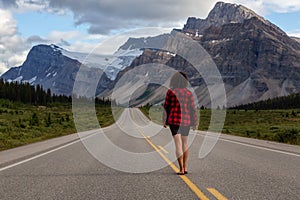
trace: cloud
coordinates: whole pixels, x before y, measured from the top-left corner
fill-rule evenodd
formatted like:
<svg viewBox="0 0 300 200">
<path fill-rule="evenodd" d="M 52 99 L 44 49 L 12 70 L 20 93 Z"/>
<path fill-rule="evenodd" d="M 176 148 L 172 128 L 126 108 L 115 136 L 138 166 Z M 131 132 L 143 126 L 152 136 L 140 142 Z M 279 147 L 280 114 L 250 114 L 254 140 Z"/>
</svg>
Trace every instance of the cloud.
<svg viewBox="0 0 300 200">
<path fill-rule="evenodd" d="M 58 42 L 59 47 L 60 46 L 71 46 L 71 44 L 67 41 L 63 39 L 61 39 L 59 44 Z"/>
<path fill-rule="evenodd" d="M 18 37 L 17 27 L 17 23 L 10 12 L 6 10 L 0 9 L 0 20 L 1 18 L 0 25 L 1 29 L 0 30 L 0 74 L 4 73 L 10 67 L 19 65 L 25 60 L 28 50 L 29 47 L 26 41 L 26 40 L 19 36 Z"/>
<path fill-rule="evenodd" d="M 287 33 L 289 36 L 296 37 L 300 38 L 300 30 L 295 30 Z"/>
<path fill-rule="evenodd" d="M 131 0 L 85 0 L 87 1 L 78 0 L 0 0 L 0 74 L 10 67 L 22 64 L 31 46 L 37 43 L 52 43 L 57 44 L 72 51 L 88 52 L 95 47 L 102 41 L 111 35 L 115 35 L 121 32 L 138 28 L 152 27 L 171 28 L 182 28 L 188 17 L 193 16 L 200 18 L 205 18 L 218 0 L 205 1 L 195 0 Z M 72 12 L 74 17 L 74 25 L 79 26 L 83 25 L 88 27 L 88 34 L 77 31 L 53 31 L 46 36 L 42 37 L 37 35 L 33 35 L 28 38 L 21 37 L 18 33 L 17 22 L 13 17 L 12 12 L 31 12 L 29 11 L 48 12 L 61 15 Z M 300 0 L 291 0 L 287 1 L 277 0 L 223 0 L 227 2 L 241 4 L 264 16 L 273 12 L 285 12 L 300 11 Z M 105 43 L 105 49 L 111 51 L 117 47 L 111 43 Z M 299 36 L 299 31 L 288 34 Z M 123 41 L 125 37 L 121 39 L 116 39 L 112 42 Z"/>
<path fill-rule="evenodd" d="M 142 27 L 156 26 L 163 27 L 182 27 L 188 17 L 193 16 L 201 18 L 205 18 L 218 0 L 207 1 L 191 0 L 182 1 L 182 0 L 131 0 L 89 0 L 85 1 L 79 0 L 49 0 L 49 7 L 56 10 L 63 9 L 67 9 L 73 12 L 74 15 L 75 25 L 87 24 L 89 26 L 88 31 L 92 34 L 109 34 L 117 30 L 121 30 Z M 225 2 L 245 5 L 256 12 L 261 15 L 265 15 L 271 12 L 283 12 L 300 11 L 300 0 L 291 0 L 283 2 L 279 0 L 225 0 Z"/>
<path fill-rule="evenodd" d="M 5 63 L 0 61 L 0 72 L 3 72 L 7 71 L 7 67 Z M 1 76 L 1 73 L 0 74 Z"/>
<path fill-rule="evenodd" d="M 52 43 L 57 45 L 69 51 L 80 52 L 87 53 L 98 46 L 99 44 L 109 38 L 109 36 L 107 36 L 96 34 L 92 34 L 94 35 L 84 33 L 77 31 L 51 31 L 53 32 L 49 33 L 47 37 L 48 41 L 46 44 L 50 44 Z M 95 52 L 98 53 L 104 53 L 102 52 Z"/>
<path fill-rule="evenodd" d="M 288 12 L 292 12 L 299 11 L 300 9 L 300 1 L 298 0 L 294 0 L 284 1 L 284 2 L 281 0 L 272 0 L 268 1 L 263 1 L 262 5 L 268 10 L 270 11 L 271 10 L 274 12 L 284 13 Z"/>
<path fill-rule="evenodd" d="M 121 30 L 142 27 L 154 26 L 169 27 L 176 27 L 181 26 L 184 21 L 190 16 L 194 16 L 205 17 L 216 1 L 183 0 L 138 0 L 140 1 L 132 0 L 124 0 L 120 1 L 114 0 L 87 0 L 89 1 L 75 0 L 71 1 L 67 0 L 50 0 L 49 6 L 54 9 L 69 9 L 74 13 L 75 25 L 88 24 L 89 26 L 88 32 L 91 33 L 108 34 L 115 30 Z"/>
<path fill-rule="evenodd" d="M 32 8 L 36 8 L 34 9 L 35 11 L 37 7 L 46 7 L 44 6 L 48 5 L 48 0 L 1 0 L 0 3 L 0 7 L 5 8 L 19 8 L 23 9 L 24 7 L 28 8 L 30 7 Z"/>
<path fill-rule="evenodd" d="M 201 18 L 205 18 L 218 0 L 205 1 L 193 0 L 150 0 L 91 0 L 87 0 L 85 1 L 79 0 L 2 0 L 1 5 L 8 7 L 18 7 L 17 12 L 33 11 L 49 12 L 62 15 L 71 11 L 74 16 L 74 24 L 78 26 L 83 24 L 88 26 L 88 32 L 92 34 L 102 34 L 107 35 L 112 34 L 121 30 L 125 30 L 134 28 L 149 27 L 166 27 L 181 28 L 188 17 L 193 16 Z M 300 0 L 291 0 L 287 1 L 277 0 L 224 0 L 226 2 L 241 4 L 246 6 L 263 16 L 271 12 L 285 12 L 300 11 Z"/>
<path fill-rule="evenodd" d="M 11 35 L 15 34 L 17 31 L 16 21 L 13 19 L 12 15 L 9 11 L 3 10 L 0 9 L 0 19 L 1 17 L 0 24 L 0 28 L 1 26 L 0 33 L 0 37 Z"/>
<path fill-rule="evenodd" d="M 287 1 L 277 0 L 227 0 L 227 2 L 241 4 L 253 10 L 259 14 L 262 15 L 266 15 L 270 13 L 284 13 L 291 12 L 300 11 L 300 1 L 298 0 L 291 0 Z"/>
<path fill-rule="evenodd" d="M 16 0 L 1 0 L 0 3 L 0 8 L 6 8 L 17 7 L 17 5 Z"/>
<path fill-rule="evenodd" d="M 40 36 L 34 35 L 27 38 L 27 43 L 31 44 L 40 43 L 48 43 L 49 41 L 49 40 L 41 38 Z"/>
<path fill-rule="evenodd" d="M 77 30 L 73 31 L 53 31 L 46 37 L 50 40 L 54 42 L 58 42 L 57 43 L 61 41 L 61 39 L 67 40 L 71 40 L 82 39 L 82 37 L 85 35 L 79 31 L 75 31 Z"/>
</svg>

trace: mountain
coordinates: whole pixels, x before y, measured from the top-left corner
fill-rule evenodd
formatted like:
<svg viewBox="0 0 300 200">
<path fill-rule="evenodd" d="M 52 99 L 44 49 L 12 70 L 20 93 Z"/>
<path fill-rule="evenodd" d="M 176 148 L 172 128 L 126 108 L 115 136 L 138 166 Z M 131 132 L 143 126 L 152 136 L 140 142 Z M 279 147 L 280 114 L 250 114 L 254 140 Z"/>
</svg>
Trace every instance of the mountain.
<svg viewBox="0 0 300 200">
<path fill-rule="evenodd" d="M 69 94 L 72 89 L 76 74 L 82 64 L 76 60 L 70 58 L 63 55 L 60 51 L 58 47 L 53 45 L 50 46 L 46 45 L 39 45 L 32 48 L 29 53 L 26 60 L 22 66 L 12 68 L 5 73 L 1 77 L 8 81 L 19 81 L 28 82 L 32 84 L 39 84 L 46 88 L 50 88 L 53 93 L 60 94 Z"/>
<path fill-rule="evenodd" d="M 219 2 L 205 20 L 198 19 L 194 20 L 189 19 L 181 32 L 188 34 L 194 38 L 196 37 L 199 42 L 213 58 L 221 73 L 226 86 L 227 98 L 229 105 L 236 105 L 261 100 L 278 96 L 283 96 L 300 91 L 300 44 L 281 30 L 280 28 L 259 16 L 252 11 L 241 6 Z M 200 30 L 203 35 L 195 36 L 200 27 L 208 27 Z M 192 26 L 191 21 L 196 21 L 196 25 Z"/>
<path fill-rule="evenodd" d="M 188 18 L 187 22 L 181 30 L 176 30 L 199 42 L 212 58 L 216 64 L 222 76 L 226 90 L 228 106 L 232 106 L 262 100 L 279 96 L 283 96 L 300 91 L 300 44 L 296 38 L 291 38 L 283 31 L 278 27 L 257 14 L 251 10 L 240 5 L 218 2 L 210 13 L 206 19 Z M 132 68 L 155 61 L 167 65 L 172 68 L 186 72 L 188 75 L 191 83 L 199 95 L 200 103 L 206 106 L 210 104 L 210 98 L 204 81 L 199 75 L 195 77 L 195 71 L 192 66 L 178 55 L 169 57 L 168 52 L 164 53 L 155 51 L 144 53 L 133 62 Z M 157 95 L 157 91 L 152 88 L 148 93 L 147 100 L 151 104 L 151 96 Z M 164 98 L 162 94 L 160 98 Z"/>
<path fill-rule="evenodd" d="M 70 52 L 53 45 L 39 45 L 31 49 L 25 62 L 20 67 L 12 68 L 1 77 L 7 80 L 14 81 L 27 81 L 33 84 L 41 84 L 46 88 L 50 88 L 54 93 L 71 94 L 75 78 L 80 66 L 84 67 L 86 73 L 91 75 L 98 74 L 104 74 L 98 84 L 96 95 L 107 97 L 119 92 L 122 96 L 123 101 L 130 98 L 130 105 L 140 105 L 148 103 L 162 103 L 165 93 L 166 87 L 160 86 L 159 81 L 168 78 L 172 73 L 169 69 L 187 72 L 191 84 L 196 92 L 201 105 L 210 106 L 210 97 L 204 79 L 199 75 L 188 61 L 170 51 L 161 50 L 174 31 L 182 33 L 187 37 L 191 38 L 202 46 L 212 58 L 221 74 L 224 82 L 227 96 L 228 106 L 233 106 L 280 96 L 283 96 L 300 91 L 300 47 L 299 38 L 290 37 L 278 27 L 249 9 L 241 5 L 218 2 L 205 19 L 190 17 L 182 29 L 176 29 L 170 34 L 165 34 L 154 37 L 142 38 L 130 38 L 112 57 Z M 147 84 L 145 80 L 150 77 L 155 77 L 157 83 Z M 154 70 L 147 70 L 155 68 L 155 63 L 170 67 L 161 67 Z M 193 54 L 193 49 L 186 49 L 186 52 Z M 88 86 L 88 82 L 82 89 L 83 92 Z M 115 91 L 114 87 L 120 85 Z"/>
<path fill-rule="evenodd" d="M 98 84 L 97 94 L 106 90 L 113 82 L 120 70 L 124 69 L 126 66 L 130 65 L 133 59 L 142 53 L 142 51 L 135 49 L 128 50 L 121 48 L 112 56 L 103 56 L 95 54 L 91 54 L 75 52 L 71 52 L 54 45 L 45 45 L 41 44 L 33 47 L 30 51 L 25 61 L 21 66 L 12 68 L 2 75 L 1 78 L 8 81 L 17 81 L 28 82 L 34 85 L 40 84 L 46 89 L 50 88 L 52 92 L 58 94 L 71 95 L 73 90 L 75 79 L 78 71 L 84 72 L 87 77 L 91 77 L 97 74 L 101 74 L 101 79 Z"/>
<path fill-rule="evenodd" d="M 221 2 L 217 2 L 215 6 L 206 19 L 198 19 L 194 17 L 192 17 L 188 18 L 187 23 L 184 25 L 183 32 L 187 33 L 191 33 L 192 35 L 196 35 L 196 33 L 200 34 L 204 34 L 205 30 L 209 28 L 210 26 L 217 27 L 222 27 L 223 25 L 230 24 L 236 24 L 234 23 L 241 24 L 243 23 L 247 20 L 252 18 L 256 18 L 263 23 L 274 29 L 276 29 L 279 34 L 285 34 L 282 30 L 273 24 L 257 14 L 253 11 L 247 8 L 242 5 L 233 4 Z"/>
</svg>

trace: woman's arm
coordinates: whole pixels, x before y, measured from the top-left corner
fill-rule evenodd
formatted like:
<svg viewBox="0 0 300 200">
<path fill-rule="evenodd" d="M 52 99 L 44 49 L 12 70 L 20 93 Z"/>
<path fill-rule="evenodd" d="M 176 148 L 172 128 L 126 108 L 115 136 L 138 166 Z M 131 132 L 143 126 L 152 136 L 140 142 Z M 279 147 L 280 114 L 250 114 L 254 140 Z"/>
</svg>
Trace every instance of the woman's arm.
<svg viewBox="0 0 300 200">
<path fill-rule="evenodd" d="M 162 121 L 164 125 L 165 128 L 167 124 L 167 120 L 170 110 L 170 98 L 171 92 L 169 89 L 166 95 L 165 100 L 165 101 L 163 105 L 164 108 L 163 113 L 163 117 Z"/>
<path fill-rule="evenodd" d="M 191 105 L 190 106 L 191 122 L 191 125 L 194 130 L 198 128 L 197 125 L 198 127 L 198 123 L 197 110 L 195 106 L 193 94 L 191 94 L 190 101 Z"/>
</svg>

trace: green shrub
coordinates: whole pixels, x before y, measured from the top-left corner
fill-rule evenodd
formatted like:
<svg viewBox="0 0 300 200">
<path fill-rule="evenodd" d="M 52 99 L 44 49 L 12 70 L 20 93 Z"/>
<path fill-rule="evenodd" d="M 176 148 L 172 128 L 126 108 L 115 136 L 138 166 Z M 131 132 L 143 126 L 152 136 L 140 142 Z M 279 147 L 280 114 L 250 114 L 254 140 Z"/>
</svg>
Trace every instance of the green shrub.
<svg viewBox="0 0 300 200">
<path fill-rule="evenodd" d="M 274 141 L 275 140 L 279 142 L 292 144 L 296 144 L 299 143 L 300 139 L 300 133 L 299 135 L 300 131 L 297 129 L 288 129 L 283 132 L 281 132 L 277 133 L 274 137 Z"/>
<path fill-rule="evenodd" d="M 30 125 L 33 126 L 38 126 L 39 124 L 39 120 L 37 114 L 38 113 L 33 113 L 33 114 L 30 120 Z"/>
</svg>

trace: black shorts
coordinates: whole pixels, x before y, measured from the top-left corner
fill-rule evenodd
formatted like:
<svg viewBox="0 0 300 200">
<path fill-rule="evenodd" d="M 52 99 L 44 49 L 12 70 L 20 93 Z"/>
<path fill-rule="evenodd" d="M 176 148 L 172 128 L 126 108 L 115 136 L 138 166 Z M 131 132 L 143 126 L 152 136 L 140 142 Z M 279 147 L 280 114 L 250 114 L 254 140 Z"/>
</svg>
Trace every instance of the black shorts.
<svg viewBox="0 0 300 200">
<path fill-rule="evenodd" d="M 185 126 L 173 125 L 169 125 L 171 131 L 173 136 L 177 134 L 181 134 L 183 136 L 188 136 L 189 134 L 190 126 Z"/>
</svg>

